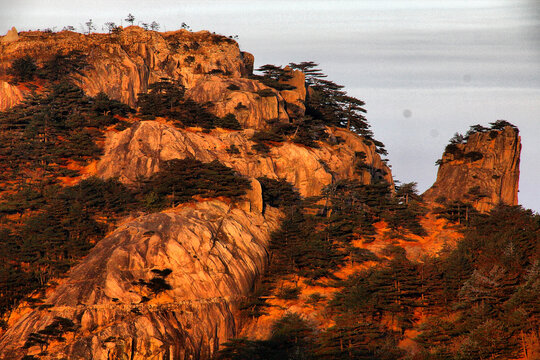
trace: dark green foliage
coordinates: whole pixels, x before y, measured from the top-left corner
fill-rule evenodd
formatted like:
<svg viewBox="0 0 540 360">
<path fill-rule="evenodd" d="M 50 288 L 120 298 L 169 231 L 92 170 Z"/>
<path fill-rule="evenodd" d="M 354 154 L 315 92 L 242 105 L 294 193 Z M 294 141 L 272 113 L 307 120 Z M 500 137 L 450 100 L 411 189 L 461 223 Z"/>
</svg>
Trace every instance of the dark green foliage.
<svg viewBox="0 0 540 360">
<path fill-rule="evenodd" d="M 249 180 L 236 174 L 233 170 L 216 161 L 209 163 L 203 163 L 197 160 L 187 158 L 166 161 L 161 166 L 161 171 L 153 175 L 148 179 L 145 180 L 140 191 L 146 200 L 150 197 L 155 197 L 148 207 L 157 209 L 169 206 L 174 206 L 179 203 L 193 200 L 194 195 L 204 198 L 210 198 L 223 196 L 233 198 L 237 198 L 245 194 L 250 185 Z"/>
<path fill-rule="evenodd" d="M 226 149 L 226 152 L 232 155 L 235 154 L 240 154 L 240 151 L 236 145 L 232 144 Z"/>
<path fill-rule="evenodd" d="M 73 322 L 69 319 L 61 317 L 55 317 L 52 323 L 48 325 L 44 328 L 35 333 L 29 334 L 23 348 L 29 348 L 36 345 L 40 347 L 42 352 L 47 349 L 47 348 L 52 341 L 60 342 L 65 341 L 64 334 L 67 332 L 75 332 L 77 328 Z"/>
<path fill-rule="evenodd" d="M 505 120 L 498 120 L 489 124 L 491 125 L 491 129 L 496 130 L 502 130 L 506 127 L 510 127 L 514 129 L 514 130 L 518 130 L 516 126 Z"/>
<path fill-rule="evenodd" d="M 264 177 L 260 177 L 256 179 L 261 183 L 264 206 L 269 205 L 273 207 L 287 207 L 299 205 L 301 198 L 298 192 L 290 183 L 283 179 L 277 180 Z"/>
<path fill-rule="evenodd" d="M 332 272 L 343 262 L 344 255 L 335 244 L 328 242 L 323 236 L 325 235 L 316 230 L 315 223 L 304 215 L 296 208 L 292 208 L 288 211 L 289 215 L 283 222 L 280 229 L 272 234 L 270 247 L 273 254 L 272 262 L 270 265 L 270 272 L 273 274 L 279 274 L 296 273 L 307 278 L 316 279 L 327 276 L 331 276 Z"/>
<path fill-rule="evenodd" d="M 328 139 L 328 135 L 323 121 L 315 119 L 309 116 L 305 116 L 301 118 L 295 119 L 293 123 L 276 123 L 273 127 L 271 132 L 288 137 L 292 142 L 314 148 L 318 148 L 316 141 L 322 141 Z"/>
<path fill-rule="evenodd" d="M 393 360 L 402 358 L 404 351 L 397 347 L 395 339 L 396 334 L 386 329 L 378 323 L 369 322 L 367 323 L 360 323 L 354 318 L 343 316 L 337 319 L 337 324 L 325 330 L 319 337 L 316 345 L 315 356 L 316 359 L 329 360 L 338 359 Z"/>
<path fill-rule="evenodd" d="M 417 340 L 429 353 L 446 353 L 457 359 L 476 359 L 495 358 L 500 359 L 519 358 L 524 335 L 538 330 L 540 320 L 539 313 L 540 283 L 539 279 L 540 239 L 540 223 L 538 216 L 519 207 L 499 206 L 488 215 L 475 217 L 466 231 L 464 240 L 459 243 L 456 249 L 428 262 L 424 268 L 428 295 L 427 299 L 432 307 L 441 306 L 446 309 L 458 311 L 459 316 L 454 316 L 451 320 L 434 317 L 423 325 Z M 456 349 L 455 343 L 462 344 Z"/>
<path fill-rule="evenodd" d="M 225 116 L 225 117 L 221 118 L 217 118 L 214 123 L 216 127 L 225 128 L 223 129 L 241 130 L 242 128 L 235 115 L 231 113 L 230 113 Z"/>
<path fill-rule="evenodd" d="M 91 109 L 98 115 L 109 116 L 113 115 L 117 115 L 125 117 L 130 113 L 134 113 L 134 110 L 119 101 L 110 99 L 104 92 L 101 92 L 96 95 L 91 103 Z"/>
<path fill-rule="evenodd" d="M 176 120 L 175 125 L 182 127 L 189 126 L 199 126 L 205 129 L 211 129 L 218 127 L 236 130 L 241 130 L 242 128 L 234 114 L 228 114 L 223 118 L 219 118 L 209 111 L 210 104 L 199 104 L 190 99 L 184 99 L 185 88 L 178 82 L 174 82 L 163 78 L 161 81 L 151 84 L 148 92 L 139 94 L 137 102 L 141 116 L 152 119 L 157 116 L 166 117 Z"/>
<path fill-rule="evenodd" d="M 100 130 L 117 123 L 118 119 L 112 115 L 119 114 L 125 114 L 128 108 L 101 95 L 96 98 L 85 96 L 81 89 L 67 82 L 54 83 L 45 93 L 39 95 L 31 94 L 20 104 L 0 114 L 0 156 L 4 159 L 0 164 L 1 174 L 8 177 L 12 180 L 21 180 L 28 168 L 39 173 L 40 180 L 47 180 L 56 181 L 56 177 L 65 171 L 66 159 L 84 162 L 96 158 L 101 154 L 101 150 L 95 143 L 101 136 Z"/>
<path fill-rule="evenodd" d="M 208 110 L 209 105 L 196 103 L 192 100 L 188 99 L 183 101 L 182 105 L 177 108 L 169 114 L 170 117 L 181 122 L 175 124 L 182 126 L 198 126 L 207 129 L 212 129 L 216 127 L 216 123 L 220 121 L 220 119 Z"/>
<path fill-rule="evenodd" d="M 34 79 L 37 69 L 36 63 L 34 59 L 28 55 L 24 56 L 24 57 L 14 60 L 11 66 L 8 70 L 8 74 L 13 76 L 13 81 L 14 83 L 30 81 Z"/>
<path fill-rule="evenodd" d="M 137 285 L 146 287 L 155 295 L 157 295 L 162 292 L 168 290 L 172 290 L 172 289 L 171 285 L 167 283 L 163 276 L 159 276 L 151 279 L 148 282 L 141 279 L 134 283 L 134 285 Z M 150 300 L 149 298 L 147 301 Z"/>
<path fill-rule="evenodd" d="M 465 153 L 464 158 L 473 162 L 480 160 L 483 158 L 483 154 L 481 152 L 473 151 L 471 152 Z"/>
<path fill-rule="evenodd" d="M 139 93 L 138 98 L 137 105 L 141 114 L 143 115 L 164 116 L 170 116 L 174 109 L 182 104 L 184 96 L 185 89 L 181 84 L 167 80 L 163 80 L 149 85 L 147 93 Z"/>
<path fill-rule="evenodd" d="M 281 142 L 285 140 L 282 136 L 276 133 L 267 131 L 259 131 L 254 134 L 250 140 L 251 140 L 257 143 L 251 148 L 261 154 L 265 155 L 269 153 L 270 149 L 269 145 Z"/>
<path fill-rule="evenodd" d="M 296 313 L 288 313 L 273 324 L 271 337 L 267 340 L 254 341 L 243 338 L 229 340 L 219 352 L 218 359 L 223 360 L 281 360 L 285 359 L 296 360 L 304 360 L 315 359 L 313 355 L 315 334 L 311 325 Z"/>
<path fill-rule="evenodd" d="M 255 70 L 263 73 L 262 76 L 253 75 L 253 78 L 257 79 L 267 86 L 275 89 L 279 91 L 286 90 L 290 90 L 296 88 L 293 86 L 282 82 L 292 78 L 291 73 L 279 66 L 268 64 L 262 66 Z M 268 89 L 264 89 L 257 92 L 263 97 L 269 96 L 273 96 L 275 93 Z"/>
<path fill-rule="evenodd" d="M 294 70 L 300 70 L 305 74 L 306 84 L 308 86 L 314 85 L 316 81 L 328 77 L 322 71 L 321 69 L 317 69 L 318 64 L 311 61 L 306 62 L 296 63 L 290 63 L 289 66 Z"/>
<path fill-rule="evenodd" d="M 470 203 L 466 203 L 461 201 L 456 201 L 448 202 L 447 203 L 445 199 L 440 207 L 435 208 L 434 212 L 438 218 L 443 218 L 456 223 L 462 224 L 467 226 L 471 221 L 478 213 Z M 472 189 L 473 193 L 471 195 L 475 196 L 475 190 Z"/>
<path fill-rule="evenodd" d="M 53 82 L 65 80 L 74 74 L 82 74 L 84 69 L 90 67 L 86 60 L 86 56 L 79 51 L 74 50 L 64 54 L 58 53 L 51 59 L 43 64 L 38 73 L 39 77 Z"/>
<path fill-rule="evenodd" d="M 258 143 L 279 142 L 283 142 L 284 138 L 280 135 L 272 132 L 266 131 L 259 131 L 254 134 L 250 140 L 251 140 Z"/>
<path fill-rule="evenodd" d="M 256 91 L 257 95 L 264 98 L 265 97 L 269 97 L 276 96 L 276 94 L 270 89 L 264 89 Z"/>
<path fill-rule="evenodd" d="M 275 297 L 286 300 L 298 299 L 299 296 L 301 292 L 301 288 L 294 286 L 288 286 L 286 285 L 279 289 L 279 290 Z"/>
</svg>

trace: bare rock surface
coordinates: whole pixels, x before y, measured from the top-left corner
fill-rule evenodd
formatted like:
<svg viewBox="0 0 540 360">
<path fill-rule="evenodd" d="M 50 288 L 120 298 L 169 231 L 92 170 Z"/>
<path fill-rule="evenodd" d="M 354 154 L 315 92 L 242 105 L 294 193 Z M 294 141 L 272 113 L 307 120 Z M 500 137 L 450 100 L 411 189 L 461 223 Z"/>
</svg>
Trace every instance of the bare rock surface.
<svg viewBox="0 0 540 360">
<path fill-rule="evenodd" d="M 304 115 L 306 110 L 305 105 L 306 94 L 305 75 L 302 71 L 297 70 L 293 70 L 289 66 L 285 67 L 285 69 L 291 77 L 291 78 L 280 82 L 290 85 L 294 87 L 294 89 L 288 90 L 284 90 L 280 91 L 280 94 L 283 98 L 286 104 L 287 111 L 288 115 L 292 118 L 298 118 Z"/>
<path fill-rule="evenodd" d="M 135 107 L 138 93 L 147 91 L 149 84 L 156 82 L 163 78 L 168 78 L 180 81 L 188 90 L 188 95 L 198 102 L 211 101 L 216 103 L 212 109 L 219 117 L 234 112 L 245 127 L 265 127 L 267 120 L 289 121 L 283 105 L 284 101 L 277 91 L 274 96 L 264 97 L 257 95 L 256 91 L 269 88 L 253 80 L 244 79 L 252 71 L 253 55 L 241 52 L 235 40 L 203 31 L 192 33 L 186 30 L 162 33 L 144 30 L 133 25 L 122 30 L 117 35 L 101 34 L 93 34 L 87 35 L 66 31 L 58 33 L 28 32 L 20 33 L 20 41 L 0 43 L 0 71 L 5 72 L 14 60 L 26 55 L 32 56 L 39 64 L 49 60 L 59 53 L 66 54 L 72 51 L 79 51 L 87 56 L 86 60 L 90 65 L 83 70 L 82 75 L 73 75 L 87 94 L 93 96 L 103 91 L 110 97 Z M 0 110 L 6 109 L 21 99 L 12 95 L 9 101 L 0 101 Z M 240 86 L 240 91 L 223 90 L 232 84 Z M 2 89 L 2 98 L 10 94 Z"/>
<path fill-rule="evenodd" d="M 252 289 L 255 280 L 264 269 L 267 259 L 266 249 L 271 231 L 277 227 L 280 214 L 276 209 L 267 208 L 264 216 L 257 212 L 247 212 L 230 204 L 215 200 L 193 204 L 187 204 L 165 212 L 146 215 L 127 221 L 99 243 L 80 264 L 71 270 L 67 280 L 54 291 L 45 301 L 46 306 L 34 310 L 22 318 L 6 332 L 0 341 L 0 359 L 19 359 L 26 354 L 34 355 L 46 349 L 48 354 L 40 359 L 193 359 L 209 359 L 221 343 L 236 335 L 236 326 L 233 314 L 235 304 Z M 66 332 L 65 342 L 49 341 L 45 344 L 22 348 L 30 336 L 54 323 L 59 318 L 70 319 L 76 332 Z M 168 286 L 155 292 L 150 285 L 164 281 Z"/>
<path fill-rule="evenodd" d="M 2 37 L 1 42 L 6 44 L 12 42 L 19 40 L 19 36 L 17 31 L 15 27 L 12 27 L 7 33 L 6 35 Z"/>
<path fill-rule="evenodd" d="M 0 110 L 9 108 L 17 104 L 23 100 L 24 94 L 19 88 L 4 81 L 0 81 Z"/>
<path fill-rule="evenodd" d="M 254 130 L 234 131 L 215 130 L 208 134 L 194 131 L 177 129 L 169 125 L 154 121 L 142 121 L 119 133 L 111 133 L 106 141 L 105 153 L 97 165 L 98 175 L 106 178 L 117 177 L 122 181 L 128 183 L 136 182 L 139 177 L 147 177 L 159 170 L 160 163 L 172 159 L 193 158 L 205 162 L 216 160 L 246 176 L 254 178 L 265 176 L 271 178 L 282 178 L 292 183 L 303 196 L 319 195 L 322 189 L 334 180 L 353 178 L 359 178 L 366 184 L 371 182 L 374 176 L 381 177 L 393 184 L 391 172 L 376 152 L 373 144 L 367 145 L 362 138 L 344 129 L 330 129 L 332 136 L 341 138 L 342 143 L 335 145 L 320 142 L 320 148 L 310 148 L 290 142 L 285 142 L 272 147 L 269 156 L 263 156 L 251 148 L 255 143 L 250 140 Z M 354 168 L 357 152 L 364 152 L 366 156 L 365 163 L 370 166 L 371 171 L 365 171 L 361 174 L 355 173 Z M 230 148 L 234 146 L 239 153 L 233 153 Z"/>
<path fill-rule="evenodd" d="M 441 159 L 442 163 L 439 168 L 436 181 L 433 186 L 424 193 L 423 198 L 433 203 L 436 199 L 458 200 L 472 203 L 478 211 L 488 211 L 498 204 L 518 205 L 519 166 L 521 147 L 521 140 L 517 129 L 508 126 L 501 130 L 493 130 L 485 132 L 479 132 L 472 134 L 464 144 L 457 144 L 446 151 Z"/>
<path fill-rule="evenodd" d="M 285 109 L 284 101 L 281 95 L 278 91 L 271 89 L 257 81 L 243 78 L 224 78 L 213 75 L 208 75 L 197 80 L 186 92 L 186 96 L 200 103 L 210 103 L 210 109 L 216 116 L 223 117 L 228 114 L 234 114 L 241 125 L 245 128 L 253 128 L 260 129 L 267 128 L 269 122 L 276 120 L 283 122 L 288 122 L 289 118 Z M 264 90 L 269 91 L 271 96 L 262 96 L 257 93 Z"/>
</svg>

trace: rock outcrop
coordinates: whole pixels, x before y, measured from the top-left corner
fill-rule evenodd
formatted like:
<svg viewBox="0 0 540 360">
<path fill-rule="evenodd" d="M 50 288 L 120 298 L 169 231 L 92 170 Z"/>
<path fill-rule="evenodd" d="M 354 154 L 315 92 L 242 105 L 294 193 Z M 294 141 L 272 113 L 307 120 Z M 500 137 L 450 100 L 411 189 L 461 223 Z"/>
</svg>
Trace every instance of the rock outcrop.
<svg viewBox="0 0 540 360">
<path fill-rule="evenodd" d="M 4 81 L 0 81 L 0 110 L 9 108 L 17 104 L 24 99 L 24 93 L 16 86 L 10 84 Z"/>
<path fill-rule="evenodd" d="M 296 70 L 292 70 L 288 65 L 285 69 L 286 73 L 290 75 L 290 79 L 284 80 L 280 82 L 290 85 L 294 87 L 294 89 L 288 90 L 283 90 L 279 92 L 285 101 L 288 115 L 292 118 L 298 118 L 304 115 L 306 110 L 305 106 L 306 94 L 305 75 L 302 71 Z"/>
<path fill-rule="evenodd" d="M 19 36 L 17 31 L 15 27 L 12 27 L 7 33 L 6 35 L 2 37 L 1 42 L 5 44 L 19 40 Z"/>
<path fill-rule="evenodd" d="M 521 147 L 521 143 L 518 130 L 510 126 L 506 126 L 501 130 L 493 130 L 482 132 L 477 132 L 470 135 L 464 144 L 449 145 L 443 155 L 439 168 L 436 181 L 433 186 L 423 194 L 424 199 L 430 202 L 446 200 L 457 200 L 472 203 L 476 209 L 483 212 L 488 211 L 500 203 L 511 205 L 518 205 L 519 166 Z"/>
<path fill-rule="evenodd" d="M 193 204 L 187 204 L 165 212 L 146 215 L 127 221 L 99 243 L 79 265 L 72 269 L 67 280 L 45 300 L 45 304 L 24 316 L 4 334 L 0 342 L 0 359 L 21 359 L 26 354 L 35 355 L 46 349 L 49 355 L 41 355 L 40 359 L 173 359 L 209 359 L 221 343 L 238 334 L 233 313 L 235 304 L 251 291 L 256 278 L 264 269 L 267 259 L 266 250 L 271 231 L 277 227 L 280 215 L 278 211 L 267 207 L 264 216 L 257 212 L 247 212 L 235 206 L 215 200 Z M 53 328 L 63 320 L 62 331 L 66 341 L 56 342 L 53 336 L 46 338 L 45 344 L 26 342 L 46 327 Z"/>
<path fill-rule="evenodd" d="M 208 134 L 186 130 L 179 130 L 169 125 L 154 121 L 142 121 L 121 132 L 110 134 L 106 141 L 105 152 L 97 166 L 99 175 L 106 178 L 117 177 L 123 182 L 132 183 L 141 177 L 149 176 L 158 170 L 161 162 L 177 158 L 195 158 L 204 162 L 216 160 L 236 170 L 243 175 L 254 178 L 262 176 L 285 179 L 293 184 L 303 196 L 311 196 L 320 194 L 321 190 L 333 180 L 352 178 L 359 178 L 365 183 L 370 183 L 374 176 L 383 177 L 388 183 L 393 184 L 391 172 L 376 152 L 373 144 L 367 145 L 362 138 L 344 129 L 330 129 L 333 138 L 341 138 L 341 143 L 332 146 L 322 142 L 317 150 L 289 142 L 285 142 L 271 147 L 270 155 L 264 156 L 251 149 L 255 143 L 250 140 L 254 130 L 234 131 L 214 130 Z M 361 174 L 355 173 L 356 154 L 363 151 L 366 155 L 365 163 L 369 165 L 371 171 L 365 171 Z M 234 147 L 238 152 L 234 153 L 229 150 Z"/>
<path fill-rule="evenodd" d="M 263 129 L 268 127 L 270 122 L 276 120 L 283 122 L 288 122 L 289 118 L 284 106 L 284 101 L 279 92 L 269 88 L 257 81 L 243 78 L 224 78 L 213 75 L 208 75 L 197 80 L 186 92 L 186 96 L 200 103 L 207 103 L 211 104 L 209 110 L 213 112 L 216 116 L 222 117 L 230 113 L 234 114 L 241 125 L 245 128 L 250 128 Z M 271 94 L 262 96 L 258 93 L 265 90 Z"/>
<path fill-rule="evenodd" d="M 65 55 L 71 51 L 79 51 L 84 54 L 89 65 L 81 73 L 73 76 L 88 95 L 94 96 L 102 91 L 110 97 L 135 107 L 138 93 L 147 91 L 149 84 L 156 82 L 163 78 L 178 80 L 186 87 L 188 96 L 201 103 L 209 101 L 215 104 L 210 110 L 220 117 L 231 113 L 235 114 L 244 127 L 259 128 L 267 126 L 266 122 L 270 120 L 288 121 L 283 99 L 280 93 L 269 88 L 257 81 L 245 78 L 252 72 L 253 56 L 248 53 L 242 53 L 234 40 L 204 31 L 193 33 L 186 30 L 162 33 L 147 31 L 135 26 L 131 26 L 122 30 L 117 35 L 99 34 L 85 35 L 67 31 L 57 33 L 27 32 L 21 33 L 19 41 L 0 44 L 0 73 L 5 73 L 15 59 L 28 55 L 35 59 L 39 64 L 49 60 L 60 53 Z M 12 100 L 0 102 L 0 111 L 18 102 L 18 98 L 11 96 Z M 256 93 L 261 90 L 273 91 L 273 96 L 261 96 Z M 9 93 L 1 92 L 0 97 L 6 97 Z"/>
</svg>

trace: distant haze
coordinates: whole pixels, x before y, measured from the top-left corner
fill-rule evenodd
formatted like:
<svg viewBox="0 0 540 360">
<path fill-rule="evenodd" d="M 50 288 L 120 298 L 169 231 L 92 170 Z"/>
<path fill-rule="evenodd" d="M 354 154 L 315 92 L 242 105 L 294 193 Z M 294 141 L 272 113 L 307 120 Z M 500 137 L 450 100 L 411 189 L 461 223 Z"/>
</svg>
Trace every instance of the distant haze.
<svg viewBox="0 0 540 360">
<path fill-rule="evenodd" d="M 81 30 L 90 17 L 101 31 L 102 24 L 110 20 L 119 24 L 131 12 L 139 23 L 157 21 L 164 30 L 176 30 L 184 21 L 195 31 L 205 29 L 226 35 L 238 35 L 241 48 L 254 54 L 257 67 L 266 63 L 281 64 L 311 60 L 318 62 L 330 79 L 344 85 L 350 94 L 366 101 L 369 119 L 377 138 L 386 144 L 395 178 L 403 182 L 417 181 L 422 192 L 434 182 L 437 169 L 434 164 L 455 132 L 466 132 L 469 126 L 478 123 L 484 125 L 499 119 L 510 121 L 520 128 L 523 144 L 519 200 L 524 207 L 540 211 L 540 193 L 538 183 L 540 176 L 540 14 L 538 2 L 533 0 L 407 0 L 264 1 L 250 0 L 224 1 L 220 0 L 204 1 L 63 1 L 59 0 L 9 1 L 1 0 L 0 32 L 5 34 L 12 25 L 20 30 L 52 28 L 59 30 L 67 24 Z"/>
</svg>

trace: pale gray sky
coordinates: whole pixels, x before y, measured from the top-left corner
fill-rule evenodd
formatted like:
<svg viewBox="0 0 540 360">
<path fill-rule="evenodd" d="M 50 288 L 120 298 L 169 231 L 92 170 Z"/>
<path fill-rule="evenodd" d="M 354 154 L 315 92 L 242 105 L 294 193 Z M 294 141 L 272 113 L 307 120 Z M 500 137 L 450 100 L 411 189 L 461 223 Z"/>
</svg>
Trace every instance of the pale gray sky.
<svg viewBox="0 0 540 360">
<path fill-rule="evenodd" d="M 434 182 L 437 168 L 433 164 L 441 155 L 445 145 L 455 132 L 465 132 L 469 126 L 479 123 L 485 125 L 498 119 L 508 120 L 520 127 L 523 144 L 519 200 L 526 207 L 540 212 L 540 192 L 537 185 L 540 176 L 540 86 L 540 3 L 536 0 L 321 0 L 273 1 L 243 0 L 169 1 L 130 1 L 0 0 L 0 33 L 5 33 L 12 25 L 22 30 L 72 25 L 80 29 L 90 17 L 99 26 L 108 21 L 119 23 L 131 12 L 137 21 L 148 22 L 155 20 L 166 30 L 175 30 L 184 21 L 195 30 L 205 29 L 226 35 L 238 35 L 241 48 L 255 54 L 256 66 L 268 63 L 280 64 L 310 60 L 318 62 L 331 79 L 346 86 L 349 93 L 366 101 L 369 119 L 377 137 L 386 144 L 395 177 L 402 182 L 417 181 L 422 192 Z"/>
</svg>

